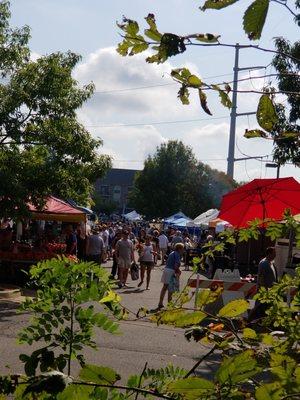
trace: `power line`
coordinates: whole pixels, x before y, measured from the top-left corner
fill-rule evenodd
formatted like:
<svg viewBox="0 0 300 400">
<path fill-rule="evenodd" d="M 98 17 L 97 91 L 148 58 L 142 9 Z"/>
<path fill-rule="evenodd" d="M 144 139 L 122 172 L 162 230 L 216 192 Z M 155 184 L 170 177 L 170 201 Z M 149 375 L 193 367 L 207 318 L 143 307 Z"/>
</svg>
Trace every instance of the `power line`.
<svg viewBox="0 0 300 400">
<path fill-rule="evenodd" d="M 85 125 L 86 128 L 113 128 L 132 127 L 137 126 L 158 125 L 165 125 L 170 124 L 185 123 L 189 123 L 203 121 L 226 119 L 229 117 L 227 116 L 223 116 L 219 117 L 212 117 L 196 119 L 185 120 L 165 121 L 151 122 L 143 123 L 125 124 L 121 124 L 101 125 Z"/>
<path fill-rule="evenodd" d="M 145 161 L 145 159 L 141 160 L 123 160 L 113 159 L 113 162 L 118 162 L 135 163 L 141 163 Z M 225 161 L 228 159 L 224 158 L 212 158 L 202 159 L 201 157 L 200 161 Z"/>
<path fill-rule="evenodd" d="M 108 94 L 112 93 L 123 92 L 139 90 L 147 89 L 152 88 L 168 86 L 177 85 L 177 83 L 175 82 L 169 82 L 171 83 L 160 84 L 148 85 L 135 87 L 129 88 L 119 89 L 115 89 L 104 91 L 95 91 L 94 94 Z M 210 79 L 222 77 L 227 76 L 231 76 L 231 74 L 222 74 L 220 75 L 219 75 L 204 77 L 201 79 Z"/>
</svg>

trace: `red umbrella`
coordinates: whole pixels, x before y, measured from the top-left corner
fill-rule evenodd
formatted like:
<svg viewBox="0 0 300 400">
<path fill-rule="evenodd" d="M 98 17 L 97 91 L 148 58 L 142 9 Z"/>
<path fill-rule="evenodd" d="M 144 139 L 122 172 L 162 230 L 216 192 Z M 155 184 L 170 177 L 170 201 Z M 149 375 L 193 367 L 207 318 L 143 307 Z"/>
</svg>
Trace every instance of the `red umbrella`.
<svg viewBox="0 0 300 400">
<path fill-rule="evenodd" d="M 300 184 L 294 178 L 267 179 L 256 179 L 223 196 L 219 217 L 220 218 L 229 222 L 234 226 L 238 228 L 247 226 L 248 222 L 257 218 L 261 219 L 270 218 L 276 220 L 281 220 L 285 209 L 289 208 L 293 215 L 300 213 Z"/>
</svg>

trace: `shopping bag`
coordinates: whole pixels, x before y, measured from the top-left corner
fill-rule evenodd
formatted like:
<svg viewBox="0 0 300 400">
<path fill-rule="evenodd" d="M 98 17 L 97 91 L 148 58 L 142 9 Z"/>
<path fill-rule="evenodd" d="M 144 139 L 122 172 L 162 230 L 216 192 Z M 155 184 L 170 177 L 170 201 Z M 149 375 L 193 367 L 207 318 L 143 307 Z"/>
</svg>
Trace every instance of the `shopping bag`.
<svg viewBox="0 0 300 400">
<path fill-rule="evenodd" d="M 132 280 L 134 281 L 139 279 L 139 268 L 137 264 L 133 262 L 131 265 L 130 271 L 131 277 Z"/>
</svg>

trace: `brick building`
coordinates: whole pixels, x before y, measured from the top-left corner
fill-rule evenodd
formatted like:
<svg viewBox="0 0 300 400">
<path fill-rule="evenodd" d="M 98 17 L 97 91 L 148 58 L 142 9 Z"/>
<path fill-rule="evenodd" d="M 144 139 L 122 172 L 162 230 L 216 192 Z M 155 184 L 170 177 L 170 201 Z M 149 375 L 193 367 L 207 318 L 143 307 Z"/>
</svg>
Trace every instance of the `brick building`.
<svg viewBox="0 0 300 400">
<path fill-rule="evenodd" d="M 135 174 L 136 174 L 137 170 L 123 169 L 112 168 L 108 172 L 103 178 L 96 181 L 95 188 L 96 193 L 101 196 L 102 200 L 112 201 L 118 204 L 118 212 L 125 212 L 128 208 L 128 197 L 129 193 L 133 186 Z"/>
</svg>

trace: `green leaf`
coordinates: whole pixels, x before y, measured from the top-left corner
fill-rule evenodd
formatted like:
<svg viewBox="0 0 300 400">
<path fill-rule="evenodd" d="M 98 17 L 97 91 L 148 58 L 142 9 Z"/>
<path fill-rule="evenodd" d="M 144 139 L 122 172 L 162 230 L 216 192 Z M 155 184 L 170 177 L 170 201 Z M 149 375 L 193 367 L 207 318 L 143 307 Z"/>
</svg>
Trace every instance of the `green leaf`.
<svg viewBox="0 0 300 400">
<path fill-rule="evenodd" d="M 244 135 L 244 137 L 248 139 L 249 138 L 255 138 L 259 137 L 262 138 L 266 138 L 267 135 L 266 132 L 263 131 L 259 129 L 250 130 L 246 129 Z"/>
<path fill-rule="evenodd" d="M 144 44 L 143 42 L 138 44 L 137 44 L 133 46 L 129 54 L 129 56 L 133 56 L 132 55 L 140 53 L 148 49 L 149 45 L 145 42 Z"/>
<path fill-rule="evenodd" d="M 259 101 L 259 102 L 256 115 L 258 123 L 259 123 L 260 127 L 269 132 L 273 130 L 274 126 L 278 123 L 278 116 L 276 112 L 276 110 L 272 101 L 268 95 L 262 95 Z"/>
<path fill-rule="evenodd" d="M 199 88 L 198 94 L 199 92 L 199 97 L 201 106 L 202 108 L 207 114 L 212 115 L 212 114 L 207 105 L 207 97 L 205 93 L 200 89 Z"/>
<path fill-rule="evenodd" d="M 139 31 L 139 26 L 137 22 L 132 20 L 128 20 L 128 22 L 126 32 L 134 38 L 137 34 Z"/>
<path fill-rule="evenodd" d="M 179 68 L 178 69 L 174 69 L 171 71 L 171 75 L 174 79 L 184 83 L 187 83 L 190 76 L 192 75 L 188 68 Z"/>
<path fill-rule="evenodd" d="M 191 377 L 184 379 L 180 379 L 176 381 L 169 384 L 167 390 L 172 393 L 181 395 L 186 399 L 191 400 L 198 399 L 205 394 L 206 396 L 214 391 L 215 387 L 214 383 L 210 381 L 203 378 L 195 377 Z"/>
<path fill-rule="evenodd" d="M 279 382 L 273 382 L 275 383 L 271 383 L 265 384 L 257 388 L 255 394 L 255 399 L 258 400 L 281 400 L 284 396 L 284 391 Z"/>
<path fill-rule="evenodd" d="M 119 303 L 121 301 L 121 297 L 116 293 L 111 290 L 110 290 L 105 297 L 102 298 L 99 302 L 99 303 L 103 303 L 114 302 Z"/>
<path fill-rule="evenodd" d="M 76 400 L 88 400 L 90 399 L 90 395 L 93 391 L 93 387 L 92 386 L 80 385 L 73 385 L 71 384 L 61 393 L 57 395 L 57 400 L 71 400 L 69 399 Z"/>
<path fill-rule="evenodd" d="M 178 92 L 178 96 L 177 96 L 181 101 L 183 105 L 188 105 L 190 103 L 189 100 L 189 91 L 187 87 L 183 84 L 179 90 Z"/>
<path fill-rule="evenodd" d="M 206 43 L 218 43 L 219 41 L 220 35 L 216 35 L 209 33 L 205 33 L 207 34 L 198 34 L 194 36 L 195 40 Z"/>
<path fill-rule="evenodd" d="M 157 315 L 154 315 L 151 319 L 159 324 L 174 324 L 180 316 L 184 315 L 185 312 L 181 309 L 171 309 L 173 310 L 168 310 L 161 312 Z"/>
<path fill-rule="evenodd" d="M 253 329 L 249 328 L 244 328 L 243 331 L 243 338 L 246 339 L 251 339 L 256 340 L 258 337 L 256 333 Z"/>
<path fill-rule="evenodd" d="M 216 9 L 218 10 L 226 7 L 231 5 L 235 3 L 240 0 L 217 0 L 219 1 L 213 0 L 207 0 L 202 7 L 199 8 L 203 11 L 204 11 L 207 9 Z"/>
<path fill-rule="evenodd" d="M 155 18 L 156 17 L 152 14 L 148 14 L 148 16 L 144 19 L 146 20 L 148 24 L 150 29 L 145 29 L 144 33 L 145 33 L 146 36 L 153 40 L 158 42 L 161 40 L 162 36 L 162 35 L 157 29 Z"/>
<path fill-rule="evenodd" d="M 242 299 L 238 299 L 230 302 L 221 308 L 217 316 L 231 318 L 238 316 L 242 314 L 249 309 L 249 304 L 246 300 Z"/>
<path fill-rule="evenodd" d="M 186 327 L 200 323 L 207 315 L 203 312 L 199 311 L 194 311 L 196 312 L 186 313 L 178 317 L 179 318 L 175 320 L 175 326 L 180 327 Z"/>
<path fill-rule="evenodd" d="M 225 385 L 229 383 L 234 384 L 248 380 L 251 377 L 257 374 L 261 370 L 257 367 L 257 363 L 253 355 L 253 351 L 248 350 L 241 353 L 234 357 L 230 357 L 224 360 L 219 368 L 216 373 L 215 377 L 221 385 Z"/>
<path fill-rule="evenodd" d="M 218 91 L 220 99 L 221 99 L 221 104 L 228 108 L 230 108 L 232 107 L 232 103 L 230 98 L 228 94 L 225 90 L 222 90 L 218 85 L 214 85 L 214 84 L 210 86 L 213 88 L 213 89 Z"/>
<path fill-rule="evenodd" d="M 256 40 L 260 39 L 261 35 L 265 22 L 268 11 L 269 5 L 269 0 L 255 0 L 248 8 L 245 13 L 243 19 L 243 25 L 245 33 L 247 33 L 250 40 Z"/>
<path fill-rule="evenodd" d="M 202 289 L 201 291 L 200 289 L 196 295 L 196 300 L 195 302 L 196 306 L 200 308 L 207 304 L 209 301 L 210 296 L 211 292 L 210 289 Z"/>
<path fill-rule="evenodd" d="M 280 134 L 280 138 L 281 137 L 285 139 L 297 139 L 299 137 L 300 133 L 298 132 L 284 132 Z"/>
<path fill-rule="evenodd" d="M 188 84 L 193 87 L 197 88 L 202 86 L 202 82 L 200 78 L 199 78 L 195 75 L 190 75 L 187 80 Z"/>
<path fill-rule="evenodd" d="M 84 381 L 89 382 L 100 384 L 113 384 L 117 381 L 120 380 L 120 376 L 112 369 L 108 367 L 99 366 L 88 364 L 86 364 L 81 370 L 79 374 L 80 379 Z"/>
</svg>

